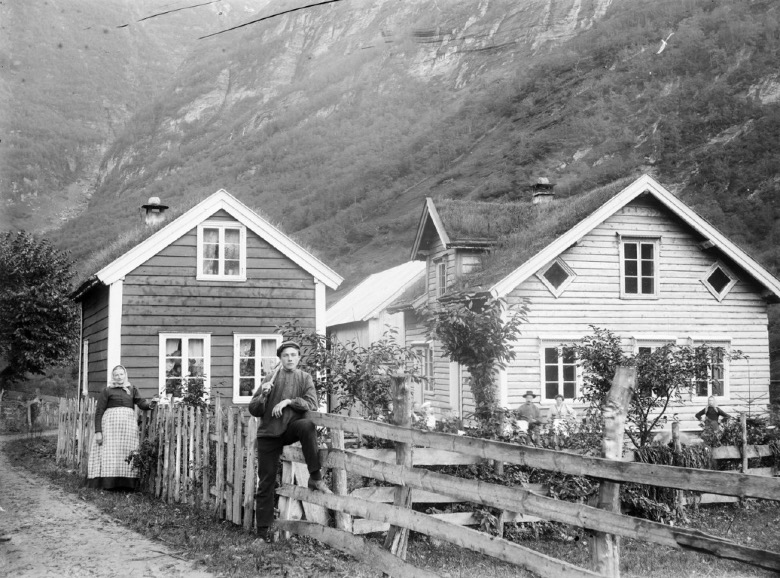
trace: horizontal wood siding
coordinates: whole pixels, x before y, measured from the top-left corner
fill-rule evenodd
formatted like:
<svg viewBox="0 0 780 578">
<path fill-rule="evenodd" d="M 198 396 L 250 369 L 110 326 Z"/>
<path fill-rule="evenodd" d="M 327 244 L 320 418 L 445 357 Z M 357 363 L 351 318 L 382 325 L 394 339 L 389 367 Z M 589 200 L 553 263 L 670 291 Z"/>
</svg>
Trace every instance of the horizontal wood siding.
<svg viewBox="0 0 780 578">
<path fill-rule="evenodd" d="M 96 285 L 82 302 L 82 339 L 89 339 L 89 357 L 87 365 L 88 383 L 88 388 L 91 395 L 97 395 L 107 384 L 107 348 L 108 326 L 108 300 L 109 288 L 102 285 Z"/>
<path fill-rule="evenodd" d="M 297 320 L 307 331 L 315 329 L 315 294 L 313 277 L 253 232 L 247 230 L 247 281 L 196 281 L 197 236 L 193 229 L 127 275 L 124 282 L 122 332 L 122 357 L 134 383 L 149 397 L 159 389 L 159 332 L 209 333 L 211 337 L 211 390 L 231 399 L 233 383 L 233 333 L 274 334 L 278 325 Z M 228 213 L 219 213 L 209 220 L 234 220 Z"/>
<path fill-rule="evenodd" d="M 369 345 L 368 328 L 368 322 L 358 322 L 334 326 L 329 329 L 329 334 L 341 344 L 346 344 L 350 342 L 355 342 L 358 346 L 365 347 Z"/>
<path fill-rule="evenodd" d="M 609 329 L 624 338 L 627 348 L 631 337 L 704 337 L 712 341 L 721 336 L 731 338 L 731 348 L 743 351 L 751 359 L 732 362 L 730 369 L 730 403 L 726 404 L 733 410 L 744 409 L 743 399 L 768 394 L 769 362 L 767 323 L 767 306 L 758 287 L 732 263 L 723 262 L 740 279 L 722 302 L 718 302 L 699 280 L 718 257 L 716 252 L 699 249 L 698 245 L 702 240 L 659 205 L 639 201 L 628 205 L 560 256 L 578 276 L 559 298 L 555 298 L 535 275 L 531 277 L 509 295 L 510 305 L 526 299 L 529 305 L 528 323 L 522 327 L 522 338 L 515 344 L 516 358 L 507 369 L 509 407 L 517 407 L 522 401 L 521 394 L 528 389 L 540 392 L 540 338 L 571 340 L 591 333 L 590 324 Z M 659 235 L 659 297 L 655 299 L 620 299 L 619 236 Z M 691 419 L 693 412 L 704 406 L 695 400 L 677 411 L 682 419 Z"/>
</svg>

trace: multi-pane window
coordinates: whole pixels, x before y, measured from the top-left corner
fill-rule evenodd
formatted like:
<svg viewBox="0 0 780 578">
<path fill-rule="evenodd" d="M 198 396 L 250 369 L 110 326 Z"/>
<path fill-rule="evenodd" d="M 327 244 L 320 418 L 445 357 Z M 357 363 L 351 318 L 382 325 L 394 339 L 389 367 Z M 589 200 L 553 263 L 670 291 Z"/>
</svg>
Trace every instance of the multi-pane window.
<svg viewBox="0 0 780 578">
<path fill-rule="evenodd" d="M 654 297 L 658 295 L 658 241 L 654 239 L 646 239 L 628 240 L 624 239 L 621 244 L 621 296 L 626 297 Z"/>
<path fill-rule="evenodd" d="M 537 272 L 537 276 L 548 289 L 556 298 L 560 296 L 567 287 L 569 286 L 576 276 L 573 271 L 562 259 L 558 258 L 539 271 Z"/>
<path fill-rule="evenodd" d="M 555 396 L 559 394 L 563 395 L 565 399 L 573 400 L 577 395 L 577 383 L 578 379 L 577 360 L 574 350 L 570 347 L 545 345 L 542 349 L 543 361 L 543 391 L 545 400 L 554 400 Z"/>
<path fill-rule="evenodd" d="M 418 360 L 419 366 L 419 374 L 424 378 L 424 392 L 434 392 L 433 367 L 433 352 L 431 347 L 427 344 L 414 345 L 413 350 Z"/>
<path fill-rule="evenodd" d="M 160 334 L 160 394 L 176 398 L 182 397 L 183 393 L 208 392 L 209 388 L 210 354 L 210 335 L 204 334 Z"/>
<path fill-rule="evenodd" d="M 715 263 L 707 270 L 701 280 L 709 292 L 719 301 L 723 300 L 737 282 L 736 277 L 725 266 L 720 263 Z"/>
<path fill-rule="evenodd" d="M 198 262 L 197 275 L 198 279 L 212 279 L 245 280 L 246 276 L 245 267 L 246 255 L 246 232 L 243 226 L 231 223 L 227 224 L 218 223 L 214 224 L 204 223 L 198 227 Z"/>
<path fill-rule="evenodd" d="M 727 358 L 726 354 L 728 343 L 696 343 L 699 369 L 695 381 L 695 395 L 699 397 L 707 397 L 711 396 L 726 397 L 727 373 Z"/>
<path fill-rule="evenodd" d="M 436 263 L 437 294 L 437 297 L 440 297 L 445 294 L 447 287 L 447 262 L 446 257 Z"/>
<path fill-rule="evenodd" d="M 233 401 L 237 403 L 250 401 L 257 386 L 269 378 L 279 361 L 276 354 L 277 347 L 281 344 L 281 335 L 243 335 L 235 334 L 234 339 L 234 376 Z"/>
</svg>

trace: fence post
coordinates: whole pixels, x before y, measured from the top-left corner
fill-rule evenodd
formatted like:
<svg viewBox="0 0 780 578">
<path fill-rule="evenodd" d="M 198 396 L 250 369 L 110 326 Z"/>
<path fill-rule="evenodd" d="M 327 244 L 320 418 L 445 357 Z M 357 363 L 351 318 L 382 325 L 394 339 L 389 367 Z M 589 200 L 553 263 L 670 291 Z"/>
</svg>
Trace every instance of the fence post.
<svg viewBox="0 0 780 578">
<path fill-rule="evenodd" d="M 392 421 L 394 425 L 409 428 L 411 424 L 412 403 L 411 398 L 411 383 L 408 377 L 395 375 L 391 377 L 392 383 L 393 412 Z M 395 526 L 391 526 L 386 537 L 384 547 L 397 556 L 405 560 L 407 548 L 409 529 Z M 396 452 L 396 464 L 411 468 L 413 464 L 413 452 L 411 444 L 397 442 L 395 446 Z M 411 489 L 407 486 L 396 486 L 394 504 L 399 507 L 412 508 Z"/>
<path fill-rule="evenodd" d="M 604 435 L 602 441 L 602 457 L 617 460 L 622 458 L 622 453 L 627 409 L 634 391 L 636 382 L 636 368 L 620 366 L 617 369 L 603 409 L 604 423 Z M 619 564 L 619 536 L 594 531 L 591 546 L 591 564 L 593 570 L 609 578 L 620 578 Z M 601 480 L 596 507 L 620 513 L 620 484 Z"/>
<path fill-rule="evenodd" d="M 746 414 L 741 412 L 740 417 L 741 430 L 742 448 L 742 472 L 746 474 L 749 473 L 748 462 L 747 432 Z"/>
<path fill-rule="evenodd" d="M 342 468 L 332 468 L 333 491 L 335 495 L 347 495 L 348 491 L 346 470 Z M 344 451 L 345 447 L 344 434 L 343 430 L 332 427 L 330 430 L 331 448 Z M 337 529 L 351 532 L 352 528 L 351 517 L 350 515 L 340 511 L 335 511 L 335 524 Z"/>
</svg>

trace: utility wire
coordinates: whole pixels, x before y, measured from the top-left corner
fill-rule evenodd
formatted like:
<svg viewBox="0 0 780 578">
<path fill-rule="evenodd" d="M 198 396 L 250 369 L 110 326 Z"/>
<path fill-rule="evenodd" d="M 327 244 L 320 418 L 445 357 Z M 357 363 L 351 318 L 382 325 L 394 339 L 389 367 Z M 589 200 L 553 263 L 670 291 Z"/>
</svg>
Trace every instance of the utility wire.
<svg viewBox="0 0 780 578">
<path fill-rule="evenodd" d="M 135 22 L 142 22 L 149 19 L 160 16 L 184 10 L 208 5 L 220 2 L 223 0 L 212 0 L 207 2 L 202 3 L 169 10 L 153 14 L 140 19 Z M 131 26 L 129 23 L 117 26 L 117 28 L 123 28 Z"/>
<path fill-rule="evenodd" d="M 247 26 L 282 15 L 313 7 L 329 4 L 341 1 L 342 0 L 327 0 L 302 6 L 276 13 L 260 18 L 223 30 L 197 38 L 200 40 L 235 30 Z"/>
</svg>

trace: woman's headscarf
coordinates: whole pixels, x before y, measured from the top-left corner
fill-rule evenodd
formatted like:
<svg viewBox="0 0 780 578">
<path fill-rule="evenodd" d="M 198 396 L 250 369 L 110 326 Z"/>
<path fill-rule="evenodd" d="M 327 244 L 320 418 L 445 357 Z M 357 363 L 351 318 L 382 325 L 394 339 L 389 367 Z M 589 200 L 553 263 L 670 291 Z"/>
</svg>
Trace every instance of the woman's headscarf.
<svg viewBox="0 0 780 578">
<path fill-rule="evenodd" d="M 112 380 L 108 384 L 108 388 L 121 388 L 129 395 L 131 395 L 132 384 L 129 382 L 126 368 L 121 364 L 114 367 L 111 372 L 112 376 Z M 113 381 L 113 372 L 118 368 L 124 369 L 125 379 L 124 383 L 120 384 Z"/>
</svg>

